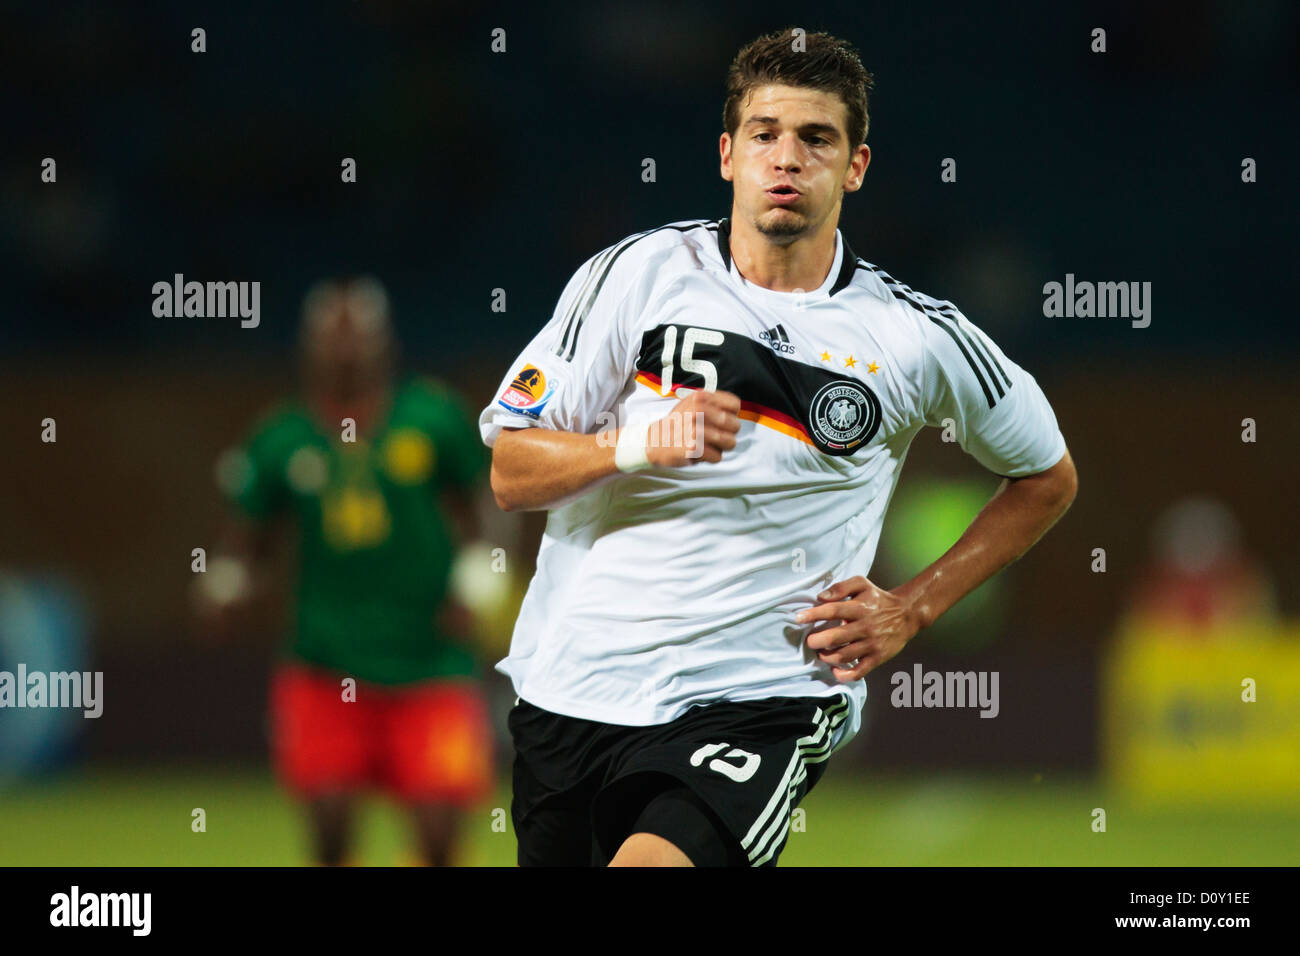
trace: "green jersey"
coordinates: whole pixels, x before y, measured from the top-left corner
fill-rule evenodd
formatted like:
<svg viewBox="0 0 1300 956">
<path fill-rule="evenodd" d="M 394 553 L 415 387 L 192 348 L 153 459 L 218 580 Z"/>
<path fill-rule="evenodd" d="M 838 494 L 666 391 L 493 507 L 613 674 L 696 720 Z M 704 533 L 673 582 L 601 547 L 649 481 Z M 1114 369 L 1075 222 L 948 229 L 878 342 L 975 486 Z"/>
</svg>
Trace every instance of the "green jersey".
<svg viewBox="0 0 1300 956">
<path fill-rule="evenodd" d="M 334 432 L 326 431 L 298 401 L 285 404 L 267 415 L 254 430 L 231 467 L 224 469 L 226 492 L 249 518 L 261 522 L 286 513 L 297 519 L 299 556 L 294 637 L 286 652 L 294 658 L 340 671 L 363 680 L 394 685 L 438 676 L 472 675 L 477 667 L 472 654 L 437 629 L 436 616 L 446 597 L 454 552 L 452 532 L 439 499 L 441 489 L 469 489 L 479 480 L 488 458 L 474 423 L 452 391 L 430 380 L 418 380 L 396 388 L 387 416 L 371 435 L 344 442 L 342 422 Z"/>
</svg>

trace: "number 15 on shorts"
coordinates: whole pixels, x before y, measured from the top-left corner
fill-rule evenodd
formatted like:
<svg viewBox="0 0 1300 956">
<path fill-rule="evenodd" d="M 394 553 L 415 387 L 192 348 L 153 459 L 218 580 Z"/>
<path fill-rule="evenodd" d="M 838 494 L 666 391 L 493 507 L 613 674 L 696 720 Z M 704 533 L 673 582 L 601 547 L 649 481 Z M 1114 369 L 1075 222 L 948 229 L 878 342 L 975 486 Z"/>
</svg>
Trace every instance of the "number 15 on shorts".
<svg viewBox="0 0 1300 956">
<path fill-rule="evenodd" d="M 700 767 L 707 759 L 709 768 L 737 782 L 744 782 L 750 779 L 758 769 L 761 759 L 760 755 L 735 748 L 728 750 L 729 743 L 705 744 L 695 751 L 689 760 L 693 767 Z M 729 762 L 737 759 L 738 763 Z M 724 750 L 728 751 L 718 756 Z"/>
</svg>

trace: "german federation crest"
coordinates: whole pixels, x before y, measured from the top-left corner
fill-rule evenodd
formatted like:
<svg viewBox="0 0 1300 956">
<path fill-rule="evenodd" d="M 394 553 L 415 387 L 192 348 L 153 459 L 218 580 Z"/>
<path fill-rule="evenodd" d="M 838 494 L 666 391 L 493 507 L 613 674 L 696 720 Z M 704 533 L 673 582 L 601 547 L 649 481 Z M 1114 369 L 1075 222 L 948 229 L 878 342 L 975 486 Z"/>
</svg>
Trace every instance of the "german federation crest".
<svg viewBox="0 0 1300 956">
<path fill-rule="evenodd" d="M 827 384 L 820 388 L 812 399 L 809 412 L 810 434 L 816 446 L 824 453 L 835 456 L 851 455 L 872 439 L 880 426 L 882 414 L 879 400 L 869 388 L 856 380 L 840 379 Z"/>
</svg>

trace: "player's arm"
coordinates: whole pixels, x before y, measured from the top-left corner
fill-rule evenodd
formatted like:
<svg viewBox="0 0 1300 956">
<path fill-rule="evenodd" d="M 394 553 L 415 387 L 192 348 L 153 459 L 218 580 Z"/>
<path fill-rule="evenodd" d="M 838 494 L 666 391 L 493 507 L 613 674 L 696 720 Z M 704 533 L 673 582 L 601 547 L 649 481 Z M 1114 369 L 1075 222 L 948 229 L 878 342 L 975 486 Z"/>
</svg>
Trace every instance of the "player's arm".
<svg viewBox="0 0 1300 956">
<path fill-rule="evenodd" d="M 222 640 L 228 638 L 234 628 L 234 623 L 265 591 L 267 577 L 263 571 L 274 549 L 276 536 L 276 523 L 255 521 L 233 512 L 225 518 L 206 564 L 206 572 L 197 575 L 191 595 L 191 603 L 198 635 L 207 640 Z"/>
<path fill-rule="evenodd" d="M 962 598 L 1027 552 L 1068 510 L 1077 493 L 1077 473 L 1068 449 L 1060 461 L 1044 472 L 1019 478 L 1006 478 L 960 538 L 946 553 L 915 577 L 891 592 L 907 606 L 921 628 L 928 627 Z"/>
<path fill-rule="evenodd" d="M 490 482 L 497 504 L 506 511 L 550 509 L 559 506 L 616 473 L 651 467 L 678 467 L 699 461 L 714 462 L 735 446 L 740 399 L 729 393 L 691 391 L 664 418 L 679 427 L 656 429 L 650 425 L 613 422 L 610 415 L 634 375 L 643 317 L 655 294 L 656 266 L 670 250 L 648 234 L 603 250 L 577 270 L 561 295 L 551 319 L 521 353 L 502 382 L 496 397 L 479 418 L 482 441 L 493 449 Z"/>
<path fill-rule="evenodd" d="M 818 631 L 808 637 L 808 646 L 818 652 L 820 659 L 834 666 L 837 679 L 854 681 L 899 653 L 908 641 L 975 589 L 1027 552 L 1067 511 L 1077 492 L 1077 475 L 1068 450 L 1058 463 L 1040 474 L 1005 480 L 954 546 L 912 579 L 888 591 L 859 576 L 837 583 L 817 596 L 820 604 L 795 616 L 798 622 L 843 621 L 843 625 Z"/>
<path fill-rule="evenodd" d="M 439 380 L 424 377 L 420 383 L 425 403 L 429 433 L 438 451 L 438 464 L 435 491 L 453 532 L 455 545 L 460 548 L 478 541 L 483 531 L 482 515 L 488 505 L 486 476 L 488 457 L 479 436 L 475 418 L 458 393 Z"/>
<path fill-rule="evenodd" d="M 910 581 L 887 591 L 861 576 L 838 582 L 818 596 L 819 604 L 798 614 L 799 623 L 829 622 L 806 640 L 841 681 L 856 680 L 896 655 L 922 629 L 929 626 L 958 601 L 1029 550 L 1063 516 L 1077 493 L 1077 473 L 1050 405 L 1033 377 L 1009 359 L 989 338 L 947 302 L 920 324 L 926 355 L 920 374 L 919 410 L 926 425 L 954 428 L 960 447 L 991 471 L 1005 478 L 1002 483 L 956 544 Z"/>
<path fill-rule="evenodd" d="M 214 543 L 209 548 L 205 571 L 197 576 L 191 594 L 191 605 L 199 635 L 210 640 L 229 636 L 237 619 L 266 591 L 268 577 L 263 571 L 281 535 L 290 492 L 284 478 L 287 451 L 295 446 L 290 418 L 275 412 L 261 419 L 246 442 L 222 454 L 217 466 L 218 485 L 228 507 Z"/>
<path fill-rule="evenodd" d="M 731 392 L 695 390 L 677 403 L 661 422 L 674 422 L 681 427 L 660 427 L 658 423 L 625 426 L 588 435 L 537 427 L 504 428 L 492 448 L 491 485 L 498 505 L 505 511 L 547 509 L 557 502 L 583 492 L 599 480 L 637 466 L 641 457 L 645 467 L 666 468 L 682 467 L 698 462 L 719 462 L 724 452 L 734 449 L 739 425 L 740 399 Z"/>
</svg>

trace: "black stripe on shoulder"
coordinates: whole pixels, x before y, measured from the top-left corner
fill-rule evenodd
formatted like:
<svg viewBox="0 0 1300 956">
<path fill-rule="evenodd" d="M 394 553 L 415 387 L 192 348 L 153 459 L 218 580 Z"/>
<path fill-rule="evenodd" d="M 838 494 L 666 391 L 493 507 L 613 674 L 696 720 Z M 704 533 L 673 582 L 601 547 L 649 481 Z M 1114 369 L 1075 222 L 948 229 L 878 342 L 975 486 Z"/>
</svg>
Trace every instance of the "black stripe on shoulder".
<svg viewBox="0 0 1300 956">
<path fill-rule="evenodd" d="M 971 325 L 969 332 L 960 322 L 961 317 L 955 308 L 948 304 L 943 304 L 935 307 L 939 313 L 951 318 L 977 350 L 985 362 L 986 368 L 990 361 L 1005 382 L 1008 389 L 1013 384 L 1001 364 L 993 354 L 980 330 Z M 989 373 L 996 383 L 996 378 L 990 368 Z"/>
<path fill-rule="evenodd" d="M 955 311 L 950 313 L 943 311 L 937 307 L 932 306 L 936 312 L 949 322 L 962 338 L 983 366 L 990 380 L 997 392 L 999 399 L 1006 394 L 1002 384 L 994 373 L 990 360 L 991 358 L 982 347 L 982 343 L 977 343 L 960 321 L 960 317 Z"/>
<path fill-rule="evenodd" d="M 1005 390 L 995 375 L 989 361 L 992 356 L 986 356 L 975 344 L 961 327 L 955 310 L 929 305 L 920 301 L 909 287 L 895 279 L 883 270 L 866 263 L 866 268 L 875 273 L 895 297 L 916 309 L 941 328 L 950 336 L 967 362 L 980 386 L 990 409 L 995 406 L 997 399 L 1005 396 Z M 1006 379 L 1005 373 L 998 364 L 999 370 Z M 1012 383 L 1007 378 L 1007 388 Z M 978 359 L 972 357 L 972 351 Z M 993 390 L 997 392 L 996 399 Z"/>
<path fill-rule="evenodd" d="M 982 355 L 986 355 L 988 359 L 997 370 L 998 374 L 1005 383 L 1008 389 L 1012 386 L 1012 382 L 1002 366 L 990 348 L 983 333 L 977 328 L 968 322 L 963 327 L 958 320 L 958 316 L 954 313 L 953 318 L 964 331 L 968 328 L 969 337 L 975 342 Z"/>
<path fill-rule="evenodd" d="M 966 342 L 979 358 L 998 392 L 998 396 L 1002 397 L 1005 393 L 997 378 L 999 374 L 1009 390 L 1012 382 L 977 329 L 972 326 L 969 330 L 962 323 L 960 313 L 949 303 L 929 304 L 930 309 L 950 320 Z M 876 270 L 888 278 L 887 285 L 893 284 L 900 288 L 908 297 L 909 303 L 915 294 L 909 286 L 894 279 L 882 270 Z M 998 375 L 994 374 L 993 367 L 997 368 Z"/>
<path fill-rule="evenodd" d="M 700 220 L 684 225 L 670 224 L 641 232 L 624 240 L 607 250 L 601 260 L 595 263 L 582 290 L 575 299 L 574 306 L 566 320 L 566 329 L 557 353 L 570 363 L 576 353 L 577 339 L 586 318 L 594 304 L 613 266 L 619 257 L 639 240 L 666 229 L 674 229 L 683 233 L 702 227 L 708 229 L 715 220 Z"/>
<path fill-rule="evenodd" d="M 574 301 L 565 320 L 565 329 L 559 345 L 555 350 L 556 355 L 563 357 L 568 348 L 570 336 L 573 331 L 573 324 L 581 303 L 587 295 L 596 276 L 600 274 L 602 266 L 613 250 L 613 246 L 603 252 L 592 265 L 577 296 Z"/>
</svg>

